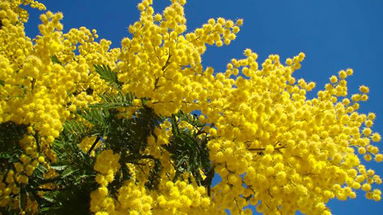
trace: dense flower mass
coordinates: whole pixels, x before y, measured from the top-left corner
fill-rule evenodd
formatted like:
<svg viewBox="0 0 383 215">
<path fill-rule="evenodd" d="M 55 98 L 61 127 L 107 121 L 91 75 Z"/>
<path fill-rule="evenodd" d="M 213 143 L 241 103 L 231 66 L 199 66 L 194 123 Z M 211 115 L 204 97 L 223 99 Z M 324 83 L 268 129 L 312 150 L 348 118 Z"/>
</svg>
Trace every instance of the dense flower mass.
<svg viewBox="0 0 383 215">
<path fill-rule="evenodd" d="M 62 13 L 45 12 L 40 16 L 39 35 L 32 39 L 25 35 L 24 23 L 28 21 L 28 12 L 19 6 L 26 5 L 46 11 L 45 6 L 35 0 L 5 0 L 0 3 L 0 213 L 43 214 L 55 214 L 52 210 L 76 203 L 64 195 L 84 196 L 90 201 L 85 207 L 86 213 L 100 215 L 177 214 L 226 214 L 227 209 L 233 214 L 252 214 L 246 206 L 255 205 L 258 212 L 271 215 L 301 213 L 324 215 L 332 213 L 325 203 L 334 198 L 342 200 L 356 197 L 356 190 L 364 190 L 366 198 L 381 201 L 381 191 L 374 187 L 382 183 L 382 179 L 371 169 L 366 168 L 362 161 L 383 162 L 383 157 L 376 143 L 381 141 L 381 136 L 372 130 L 375 113 L 364 114 L 357 112 L 361 102 L 368 100 L 369 87 L 361 86 L 356 94 L 348 95 L 347 78 L 353 74 L 353 69 L 346 69 L 331 77 L 323 90 L 319 90 L 314 98 L 307 98 L 306 94 L 315 88 L 316 83 L 294 78 L 293 73 L 300 68 L 305 56 L 303 52 L 282 62 L 278 55 L 270 55 L 261 65 L 257 61 L 257 54 L 246 48 L 243 59 L 231 59 L 224 72 L 216 72 L 213 68 L 201 66 L 201 58 L 209 45 L 221 46 L 230 44 L 240 30 L 243 20 L 210 19 L 202 27 L 187 33 L 184 5 L 187 0 L 172 0 L 162 13 L 155 13 L 151 0 L 144 0 L 136 6 L 141 13 L 140 19 L 129 27 L 130 36 L 122 39 L 120 48 L 110 49 L 111 42 L 105 39 L 98 40 L 97 32 L 83 27 L 63 33 Z M 223 179 L 213 187 L 211 179 L 217 174 Z"/>
</svg>

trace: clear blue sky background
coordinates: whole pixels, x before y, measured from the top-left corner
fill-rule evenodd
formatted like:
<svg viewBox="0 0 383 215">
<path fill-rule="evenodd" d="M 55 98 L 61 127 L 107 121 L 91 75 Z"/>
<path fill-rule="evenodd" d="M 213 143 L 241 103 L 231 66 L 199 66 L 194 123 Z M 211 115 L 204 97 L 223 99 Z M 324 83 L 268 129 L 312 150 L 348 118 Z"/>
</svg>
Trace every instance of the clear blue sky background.
<svg viewBox="0 0 383 215">
<path fill-rule="evenodd" d="M 376 112 L 378 116 L 374 127 L 376 131 L 383 133 L 383 103 L 381 99 L 383 95 L 383 70 L 382 66 L 383 50 L 383 0 L 322 0 L 318 1 L 296 0 L 276 0 L 272 1 L 260 0 L 190 0 L 186 6 L 186 13 L 188 21 L 188 29 L 192 30 L 206 22 L 210 18 L 224 17 L 232 19 L 243 18 L 245 23 L 236 40 L 228 47 L 215 48 L 211 47 L 203 57 L 203 65 L 215 67 L 217 71 L 222 71 L 228 61 L 232 58 L 241 58 L 244 48 L 250 48 L 259 54 L 262 61 L 270 54 L 279 54 L 282 59 L 293 56 L 302 51 L 306 53 L 306 59 L 301 70 L 297 71 L 295 75 L 317 83 L 317 89 L 321 89 L 331 75 L 336 74 L 340 69 L 353 68 L 355 73 L 349 80 L 349 89 L 353 92 L 357 92 L 358 86 L 364 84 L 371 88 L 370 100 L 362 105 L 361 112 Z M 101 38 L 105 38 L 113 41 L 113 47 L 117 47 L 122 38 L 128 36 L 127 27 L 138 19 L 138 12 L 135 7 L 139 0 L 111 0 L 107 1 L 95 0 L 43 0 L 49 10 L 56 12 L 61 10 L 64 14 L 64 26 L 65 31 L 75 27 L 85 26 L 91 29 L 97 29 Z M 334 214 L 360 215 L 358 214 L 379 215 L 383 214 L 383 203 L 366 200 L 361 193 L 357 199 L 344 202 L 333 200 L 329 204 Z M 31 14 L 31 19 L 26 29 L 29 36 L 37 35 L 38 11 L 34 10 Z M 165 0 L 154 0 L 157 11 L 161 11 L 171 1 Z M 379 165 L 373 163 L 367 165 L 376 169 L 383 176 L 383 164 Z"/>
</svg>

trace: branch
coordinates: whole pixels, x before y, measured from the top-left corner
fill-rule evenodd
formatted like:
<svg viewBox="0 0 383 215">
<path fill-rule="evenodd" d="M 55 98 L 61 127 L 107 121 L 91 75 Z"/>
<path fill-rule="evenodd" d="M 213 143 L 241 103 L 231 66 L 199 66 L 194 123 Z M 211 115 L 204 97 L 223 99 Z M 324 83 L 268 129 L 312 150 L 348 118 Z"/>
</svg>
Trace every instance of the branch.
<svg viewBox="0 0 383 215">
<path fill-rule="evenodd" d="M 263 147 L 259 147 L 261 148 L 246 148 L 250 151 L 263 151 L 266 149 Z M 275 150 L 279 150 L 282 149 L 287 147 L 285 146 L 281 146 L 279 147 L 275 147 Z"/>
<path fill-rule="evenodd" d="M 94 142 L 89 150 L 88 149 L 87 155 L 90 155 L 91 152 L 95 147 L 98 142 L 101 138 L 100 136 L 97 136 L 96 140 Z"/>
</svg>

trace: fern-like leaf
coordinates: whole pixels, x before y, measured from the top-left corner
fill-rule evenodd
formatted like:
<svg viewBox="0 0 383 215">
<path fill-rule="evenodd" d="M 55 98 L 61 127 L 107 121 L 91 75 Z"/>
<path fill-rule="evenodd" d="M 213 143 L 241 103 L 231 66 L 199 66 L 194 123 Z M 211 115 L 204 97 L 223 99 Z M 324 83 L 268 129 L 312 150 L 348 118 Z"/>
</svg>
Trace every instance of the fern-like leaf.
<svg viewBox="0 0 383 215">
<path fill-rule="evenodd" d="M 100 96 L 103 102 L 101 103 L 89 105 L 90 108 L 100 108 L 109 109 L 123 107 L 127 107 L 132 105 L 132 102 L 134 98 L 132 94 L 129 93 L 124 95 L 120 91 L 118 94 L 114 95 L 109 95 L 105 94 L 101 95 Z"/>
<path fill-rule="evenodd" d="M 110 115 L 109 111 L 101 109 L 97 109 L 93 108 L 95 109 L 86 109 L 79 111 L 78 110 L 78 114 L 89 122 L 93 124 L 98 129 L 104 129 L 108 127 L 108 121 L 110 117 Z"/>
<path fill-rule="evenodd" d="M 95 69 L 95 70 L 100 76 L 103 79 L 113 86 L 119 88 L 122 86 L 122 83 L 118 81 L 118 78 L 116 73 L 111 70 L 111 68 L 107 65 L 94 65 Z"/>
</svg>

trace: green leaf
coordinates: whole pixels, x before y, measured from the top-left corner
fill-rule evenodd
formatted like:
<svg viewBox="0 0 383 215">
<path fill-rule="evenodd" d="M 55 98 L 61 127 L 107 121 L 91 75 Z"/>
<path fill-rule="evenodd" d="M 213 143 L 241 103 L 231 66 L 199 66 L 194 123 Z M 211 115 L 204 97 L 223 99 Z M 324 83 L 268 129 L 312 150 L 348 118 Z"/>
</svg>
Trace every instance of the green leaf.
<svg viewBox="0 0 383 215">
<path fill-rule="evenodd" d="M 64 171 L 61 175 L 61 177 L 62 179 L 70 176 L 76 172 L 80 170 L 74 169 L 69 168 L 65 170 Z"/>
<path fill-rule="evenodd" d="M 110 115 L 109 111 L 101 109 L 86 109 L 78 111 L 78 114 L 89 122 L 96 126 L 100 129 L 106 128 L 108 126 Z"/>
<path fill-rule="evenodd" d="M 54 199 L 49 197 L 45 195 L 41 197 L 43 198 L 43 199 L 50 203 L 54 203 L 56 201 Z M 48 208 L 47 210 L 49 210 Z"/>
<path fill-rule="evenodd" d="M 111 70 L 111 68 L 107 65 L 94 65 L 95 69 L 95 73 L 96 71 L 100 76 L 103 79 L 108 82 L 115 87 L 120 88 L 122 85 L 122 83 L 118 81 L 118 78 L 116 73 Z"/>
<path fill-rule="evenodd" d="M 64 127 L 64 131 L 68 133 L 73 134 L 73 135 L 78 136 L 86 131 L 86 127 L 81 123 L 77 121 L 73 120 L 69 120 L 65 122 L 63 126 Z"/>
<path fill-rule="evenodd" d="M 26 205 L 27 198 L 26 194 L 27 195 L 24 185 L 22 185 L 20 186 L 19 199 L 19 208 L 23 210 L 24 210 Z"/>
<path fill-rule="evenodd" d="M 5 81 L 1 80 L 0 81 L 0 85 L 3 86 L 5 85 Z"/>
<path fill-rule="evenodd" d="M 59 166 L 51 166 L 52 169 L 59 171 L 61 171 L 67 168 L 67 165 L 61 165 Z"/>
<path fill-rule="evenodd" d="M 56 55 L 52 55 L 54 56 L 51 56 L 51 60 L 54 64 L 55 63 L 62 65 L 62 64 Z"/>
<path fill-rule="evenodd" d="M 180 175 L 185 172 L 191 173 L 198 184 L 207 187 L 211 186 L 211 177 L 203 179 L 200 170 L 202 170 L 206 176 L 207 175 L 211 174 L 212 165 L 209 156 L 209 151 L 207 147 L 208 138 L 203 135 L 203 129 L 205 125 L 199 121 L 197 116 L 187 113 L 180 112 L 171 116 L 170 120 L 172 127 L 172 134 L 169 144 L 163 146 L 171 155 L 172 162 L 176 171 L 175 176 L 173 180 L 177 180 Z M 178 124 L 182 121 L 186 121 L 199 131 L 196 132 L 186 128 L 180 128 Z"/>
<path fill-rule="evenodd" d="M 103 102 L 102 103 L 94 104 L 89 105 L 90 108 L 100 108 L 109 109 L 123 107 L 128 107 L 132 105 L 132 100 L 133 102 L 134 97 L 133 95 L 129 93 L 125 95 L 119 92 L 118 94 L 114 95 L 106 95 L 108 94 L 100 95 L 100 96 Z"/>
</svg>

